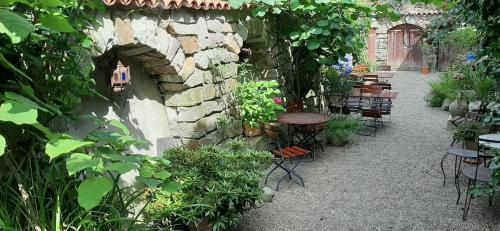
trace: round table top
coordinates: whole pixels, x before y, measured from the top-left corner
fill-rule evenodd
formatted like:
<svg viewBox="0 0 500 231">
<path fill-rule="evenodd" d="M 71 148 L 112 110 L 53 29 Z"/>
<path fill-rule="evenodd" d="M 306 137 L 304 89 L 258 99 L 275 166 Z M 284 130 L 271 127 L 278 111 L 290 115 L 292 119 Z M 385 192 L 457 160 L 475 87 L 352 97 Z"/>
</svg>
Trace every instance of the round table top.
<svg viewBox="0 0 500 231">
<path fill-rule="evenodd" d="M 479 144 L 487 147 L 496 149 L 500 149 L 500 134 L 488 134 L 484 135 L 480 135 L 479 137 L 480 141 Z"/>
<path fill-rule="evenodd" d="M 319 113 L 307 112 L 298 112 L 294 113 L 285 113 L 279 116 L 278 118 L 278 122 L 286 124 L 308 125 L 311 125 L 324 123 L 330 120 L 330 116 L 324 115 Z"/>
</svg>

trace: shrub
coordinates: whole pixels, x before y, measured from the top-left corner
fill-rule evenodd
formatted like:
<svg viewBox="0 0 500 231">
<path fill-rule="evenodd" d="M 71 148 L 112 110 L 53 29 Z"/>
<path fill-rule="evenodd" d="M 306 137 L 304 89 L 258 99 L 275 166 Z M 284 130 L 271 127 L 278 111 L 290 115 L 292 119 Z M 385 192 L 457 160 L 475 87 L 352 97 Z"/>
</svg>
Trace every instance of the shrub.
<svg viewBox="0 0 500 231">
<path fill-rule="evenodd" d="M 152 193 L 153 201 L 146 209 L 147 218 L 156 223 L 167 224 L 197 224 L 201 221 L 206 219 L 216 230 L 229 228 L 235 225 L 237 214 L 242 212 L 244 206 L 254 203 L 261 198 L 262 191 L 259 184 L 264 173 L 264 169 L 272 160 L 273 156 L 268 152 L 260 152 L 249 149 L 244 142 L 236 140 L 229 143 L 228 147 L 210 146 L 205 146 L 195 150 L 190 150 L 183 148 L 177 148 L 166 151 L 164 157 L 171 161 L 171 170 L 174 179 L 181 183 L 182 187 L 180 191 L 172 193 L 160 190 Z"/>
<path fill-rule="evenodd" d="M 456 82 L 453 77 L 454 73 L 449 70 L 441 75 L 439 80 L 430 83 L 431 89 L 430 93 L 425 99 L 428 104 L 432 107 L 440 107 L 444 101 L 447 98 L 453 101 L 456 97 L 456 93 L 458 88 L 458 84 Z"/>
<path fill-rule="evenodd" d="M 329 120 L 327 124 L 327 131 L 326 133 L 328 137 L 347 137 L 347 138 L 358 132 L 362 127 L 363 126 L 363 122 L 358 118 L 341 117 L 339 116 L 340 117 L 335 117 Z"/>
</svg>

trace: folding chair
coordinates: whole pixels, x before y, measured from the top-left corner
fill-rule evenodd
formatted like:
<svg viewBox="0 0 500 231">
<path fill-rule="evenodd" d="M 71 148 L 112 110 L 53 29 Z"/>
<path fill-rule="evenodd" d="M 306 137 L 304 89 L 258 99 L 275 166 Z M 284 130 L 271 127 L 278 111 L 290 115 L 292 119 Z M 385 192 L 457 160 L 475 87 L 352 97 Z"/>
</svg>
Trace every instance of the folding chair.
<svg viewBox="0 0 500 231">
<path fill-rule="evenodd" d="M 373 136 L 376 136 L 377 128 L 378 130 L 378 125 L 382 123 L 381 118 L 382 120 L 382 104 L 380 103 L 381 98 L 378 96 L 374 96 L 376 97 L 367 97 L 370 98 L 368 105 L 364 106 L 363 107 L 361 111 L 361 116 L 364 118 L 370 118 L 372 119 L 371 124 L 366 127 L 373 128 L 374 133 Z M 361 88 L 361 93 L 364 94 L 380 95 L 382 89 L 380 86 L 374 85 L 366 85 Z"/>
<path fill-rule="evenodd" d="M 379 83 L 379 80 L 378 75 L 366 74 L 364 75 L 363 76 L 363 81 L 365 85 L 371 84 L 375 84 Z"/>
<path fill-rule="evenodd" d="M 272 162 L 276 165 L 272 168 L 266 176 L 264 184 L 267 186 L 268 178 L 273 172 L 279 168 L 285 171 L 287 173 L 279 179 L 276 186 L 276 191 L 278 191 L 280 183 L 287 177 L 292 180 L 299 185 L 305 187 L 304 181 L 302 177 L 296 173 L 296 168 L 300 162 L 297 158 L 305 156 L 311 155 L 311 151 L 296 146 L 282 147 L 279 141 L 279 137 L 278 133 L 269 130 L 265 130 L 265 134 L 268 139 L 268 150 L 274 154 L 279 159 Z M 299 179 L 297 182 L 292 176 Z M 292 160 L 296 160 L 294 164 L 292 164 Z"/>
</svg>

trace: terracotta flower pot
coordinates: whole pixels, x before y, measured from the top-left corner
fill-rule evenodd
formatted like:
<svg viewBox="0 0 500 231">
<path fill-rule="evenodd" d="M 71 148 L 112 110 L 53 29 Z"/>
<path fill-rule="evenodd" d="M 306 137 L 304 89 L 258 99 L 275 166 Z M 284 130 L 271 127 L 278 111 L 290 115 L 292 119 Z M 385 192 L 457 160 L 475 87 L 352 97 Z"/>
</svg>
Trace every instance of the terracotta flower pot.
<svg viewBox="0 0 500 231">
<path fill-rule="evenodd" d="M 421 67 L 421 73 L 424 74 L 429 74 L 431 72 L 431 68 L 429 67 Z"/>
<path fill-rule="evenodd" d="M 358 64 L 354 66 L 353 69 L 354 72 L 368 72 L 369 70 L 369 65 L 365 64 Z"/>
<path fill-rule="evenodd" d="M 257 136 L 261 134 L 261 127 L 251 127 L 250 125 L 246 124 L 243 125 L 245 135 L 248 137 L 253 137 Z"/>
</svg>

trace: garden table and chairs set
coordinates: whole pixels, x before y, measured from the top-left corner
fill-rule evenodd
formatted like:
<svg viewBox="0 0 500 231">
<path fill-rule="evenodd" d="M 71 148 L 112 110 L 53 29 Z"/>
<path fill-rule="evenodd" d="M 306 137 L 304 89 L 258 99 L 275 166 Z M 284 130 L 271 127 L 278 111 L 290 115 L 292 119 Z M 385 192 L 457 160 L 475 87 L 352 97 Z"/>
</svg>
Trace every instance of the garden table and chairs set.
<svg viewBox="0 0 500 231">
<path fill-rule="evenodd" d="M 464 206 L 462 208 L 462 219 L 465 221 L 470 208 L 471 201 L 475 196 L 469 192 L 480 183 L 490 182 L 493 171 L 490 167 L 490 160 L 494 157 L 492 152 L 495 148 L 500 150 L 500 134 L 486 134 L 482 135 L 478 135 L 475 139 L 475 147 L 472 149 L 467 149 L 463 140 L 461 148 L 452 147 L 456 140 L 452 144 L 452 145 L 442 157 L 440 163 L 441 170 L 443 174 L 443 187 L 446 186 L 446 176 L 444 168 L 444 161 L 450 155 L 455 157 L 454 164 L 454 184 L 457 191 L 457 197 L 456 204 L 459 204 L 461 197 L 460 177 L 462 176 L 466 178 L 468 183 L 465 192 Z M 467 112 L 462 121 L 465 125 L 468 123 L 473 123 L 478 124 L 482 122 L 484 115 L 479 114 L 472 112 Z M 488 203 L 491 207 L 492 197 L 490 194 Z M 469 163 L 467 166 L 462 166 L 463 161 Z"/>
<path fill-rule="evenodd" d="M 269 141 L 268 148 L 278 159 L 274 161 L 275 166 L 267 173 L 265 180 L 266 185 L 271 174 L 278 169 L 284 170 L 285 174 L 278 181 L 275 189 L 279 190 L 280 183 L 287 178 L 302 186 L 305 186 L 303 178 L 296 171 L 297 166 L 303 161 L 304 157 L 311 157 L 314 162 L 317 150 L 318 145 L 322 152 L 324 149 L 318 136 L 324 129 L 328 121 L 332 118 L 331 113 L 327 115 L 317 112 L 303 112 L 303 108 L 301 105 L 289 104 L 287 108 L 287 112 L 279 116 L 277 122 L 287 126 L 287 139 L 288 145 L 284 146 L 282 141 L 280 144 L 278 132 L 266 128 L 264 132 Z M 393 92 L 391 84 L 387 80 L 393 77 L 395 73 L 389 72 L 379 72 L 375 73 L 366 73 L 361 76 L 360 87 L 355 87 L 350 95 L 346 96 L 345 105 L 342 107 L 349 112 L 358 112 L 364 117 L 368 117 L 373 119 L 371 127 L 377 128 L 377 123 L 381 123 L 382 115 L 390 115 L 392 106 L 392 101 L 398 96 L 398 92 Z M 357 74 L 352 78 L 359 78 Z"/>
</svg>

